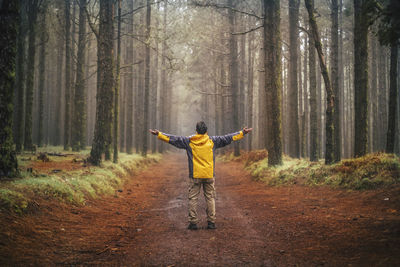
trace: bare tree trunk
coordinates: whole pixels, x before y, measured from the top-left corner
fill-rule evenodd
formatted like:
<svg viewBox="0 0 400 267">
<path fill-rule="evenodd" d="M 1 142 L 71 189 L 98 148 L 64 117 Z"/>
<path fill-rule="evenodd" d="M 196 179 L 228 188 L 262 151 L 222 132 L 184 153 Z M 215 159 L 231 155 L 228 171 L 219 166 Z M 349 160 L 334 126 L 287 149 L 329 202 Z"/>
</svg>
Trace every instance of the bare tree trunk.
<svg viewBox="0 0 400 267">
<path fill-rule="evenodd" d="M 315 46 L 318 56 L 322 75 L 323 75 L 326 92 L 327 101 L 326 116 L 326 129 L 325 127 L 326 135 L 326 141 L 325 148 L 326 146 L 325 155 L 325 164 L 330 164 L 334 162 L 333 153 L 333 119 L 334 101 L 334 97 L 329 76 L 325 62 L 320 39 L 317 25 L 315 19 L 313 6 L 311 2 L 313 0 L 305 0 L 306 7 L 309 15 L 309 20 L 311 28 Z"/>
<path fill-rule="evenodd" d="M 298 90 L 299 92 L 298 83 L 298 49 L 299 45 L 298 38 L 298 29 L 299 25 L 298 21 L 299 17 L 299 8 L 300 0 L 289 0 L 289 29 L 290 43 L 289 52 L 290 56 L 289 65 L 289 75 L 288 98 L 288 109 L 289 115 L 288 117 L 289 121 L 287 129 L 288 131 L 288 137 L 289 155 L 292 157 L 299 158 L 300 156 L 299 124 L 298 119 Z"/>
<path fill-rule="evenodd" d="M 253 34 L 250 34 L 249 38 L 248 39 L 248 69 L 247 76 L 248 82 L 247 86 L 248 90 L 248 103 L 247 107 L 248 111 L 248 115 L 247 122 L 250 128 L 253 124 L 253 89 L 254 69 L 253 71 L 254 65 L 254 54 L 252 53 L 253 47 L 252 49 L 252 44 Z M 251 133 L 248 137 L 248 147 L 247 147 L 249 151 L 252 150 L 252 136 Z M 251 21 L 249 17 L 249 24 L 248 22 L 249 26 Z"/>
<path fill-rule="evenodd" d="M 0 49 L 2 57 L 0 60 L 1 71 L 0 72 L 0 115 L 1 113 L 0 128 L 0 178 L 15 176 L 18 172 L 18 163 L 13 143 L 12 132 L 13 104 L 13 90 L 15 79 L 14 75 L 17 43 L 17 34 L 19 14 L 19 1 L 9 0 L 5 0 L 0 3 L 1 12 L 0 21 L 0 30 L 2 37 L 0 44 Z"/>
<path fill-rule="evenodd" d="M 397 98 L 397 71 L 398 65 L 397 67 L 398 55 L 398 47 L 397 40 L 392 40 L 391 45 L 390 68 L 390 89 L 389 106 L 388 129 L 387 134 L 386 153 L 394 153 L 395 136 L 396 130 L 396 114 L 397 102 L 396 104 Z"/>
<path fill-rule="evenodd" d="M 70 0 L 65 0 L 65 59 L 66 57 L 65 66 L 65 101 L 64 124 L 64 150 L 68 150 L 70 145 L 69 135 L 70 123 L 70 102 L 71 80 L 71 45 L 70 38 L 71 34 L 70 30 L 71 26 L 70 11 Z"/>
<path fill-rule="evenodd" d="M 35 47 L 36 31 L 36 25 L 37 15 L 39 6 L 38 0 L 30 0 L 28 3 L 28 28 L 29 32 L 28 37 L 28 53 L 26 75 L 26 92 L 25 115 L 25 123 L 24 146 L 24 150 L 33 150 L 32 133 L 32 118 L 33 102 L 34 84 L 35 62 L 35 57 L 36 51 Z"/>
<path fill-rule="evenodd" d="M 121 50 L 121 0 L 118 0 L 118 15 L 117 38 L 117 53 L 116 72 L 114 100 L 114 111 L 113 134 L 113 162 L 116 163 L 118 162 L 118 132 L 119 120 L 118 122 L 119 116 L 119 101 L 120 79 L 120 72 Z"/>
<path fill-rule="evenodd" d="M 43 141 L 44 137 L 43 132 L 44 110 L 44 99 L 45 83 L 46 61 L 46 53 L 47 33 L 46 26 L 47 28 L 46 21 L 46 14 L 47 10 L 46 3 L 44 3 L 40 12 L 41 13 L 40 30 L 40 37 L 39 60 L 39 86 L 38 84 L 39 102 L 38 135 L 38 145 L 39 147 L 43 146 Z"/>
<path fill-rule="evenodd" d="M 160 100 L 160 113 L 161 111 L 160 120 L 160 129 L 163 131 L 167 130 L 166 129 L 166 109 L 167 111 L 166 105 L 167 91 L 166 62 L 165 60 L 167 44 L 166 41 L 167 17 L 167 11 L 168 5 L 167 1 L 164 2 L 163 23 L 163 32 L 162 39 L 163 37 L 162 48 L 162 60 L 161 64 L 162 70 L 161 69 Z M 163 142 L 159 142 L 159 151 L 161 154 L 164 150 L 164 146 Z"/>
<path fill-rule="evenodd" d="M 238 57 L 237 40 L 236 36 L 231 33 L 235 32 L 236 26 L 235 28 L 236 23 L 235 12 L 231 9 L 228 10 L 229 14 L 230 36 L 229 40 L 230 60 L 230 80 L 231 90 L 233 98 L 233 128 L 238 131 L 239 127 L 239 115 L 240 109 L 239 102 L 240 94 L 239 96 L 238 66 Z M 240 156 L 240 150 L 239 143 L 235 141 L 234 146 L 234 156 Z M 228 0 L 228 6 L 234 8 L 235 6 L 232 0 Z"/>
<path fill-rule="evenodd" d="M 364 156 L 367 152 L 368 122 L 368 99 L 367 95 L 368 89 L 368 20 L 365 6 L 369 0 L 354 0 L 354 51 L 355 55 L 354 68 L 354 86 L 355 94 L 354 98 L 355 112 L 355 140 L 354 153 L 356 157 Z"/>
<path fill-rule="evenodd" d="M 85 132 L 86 126 L 86 112 L 85 89 L 85 75 L 84 66 L 86 47 L 86 11 L 85 13 L 86 5 L 86 0 L 79 0 L 79 30 L 78 45 L 76 70 L 75 75 L 76 73 L 74 96 L 73 123 L 71 128 L 72 132 L 72 137 L 71 144 L 73 151 L 78 151 L 85 148 L 86 140 Z"/>
<path fill-rule="evenodd" d="M 273 166 L 282 164 L 282 150 L 281 127 L 280 97 L 281 91 L 281 55 L 280 20 L 280 0 L 264 0 L 264 31 L 265 69 L 265 85 L 267 97 L 266 106 L 267 104 L 268 118 L 268 138 L 267 142 L 268 156 L 268 165 Z"/>
<path fill-rule="evenodd" d="M 101 161 L 102 155 L 106 151 L 110 136 L 112 118 L 113 100 L 113 82 L 114 84 L 113 72 L 113 5 L 112 1 L 106 0 L 100 0 L 100 20 L 98 38 L 98 58 L 97 85 L 96 122 L 92 149 L 88 161 L 95 165 L 99 165 Z"/>
<path fill-rule="evenodd" d="M 27 31 L 26 22 L 26 7 L 27 1 L 21 1 L 20 5 L 20 9 L 19 28 L 17 38 L 16 70 L 15 88 L 17 101 L 16 100 L 15 113 L 15 119 L 14 123 L 15 129 L 14 134 L 14 138 L 16 145 L 16 151 L 19 152 L 22 150 L 24 134 L 24 93 L 26 77 L 25 73 L 26 55 L 25 46 L 26 42 L 25 39 Z"/>
<path fill-rule="evenodd" d="M 333 136 L 333 162 L 339 162 L 341 158 L 341 142 L 340 107 L 340 95 L 339 72 L 339 45 L 338 34 L 339 30 L 338 19 L 338 4 L 337 0 L 332 0 L 331 5 L 331 19 L 332 23 L 331 30 L 331 66 L 332 86 L 332 90 L 334 94 L 334 106 L 333 117 L 334 123 Z"/>
<path fill-rule="evenodd" d="M 133 47 L 133 37 L 127 37 L 129 38 L 127 46 L 126 57 L 126 63 L 131 65 L 127 68 L 128 72 L 126 82 L 127 96 L 127 100 L 126 121 L 127 119 L 126 128 L 126 153 L 132 154 L 133 140 L 133 117 L 134 99 L 133 94 L 134 96 L 134 72 L 133 61 L 134 57 L 133 52 L 134 54 Z M 133 15 L 129 14 L 127 21 L 127 29 L 129 33 L 133 33 Z M 132 2 L 135 0 L 128 0 L 128 12 L 132 12 L 134 7 Z"/>
<path fill-rule="evenodd" d="M 144 118 L 142 132 L 143 137 L 142 142 L 142 155 L 147 156 L 148 143 L 149 115 L 149 108 L 150 74 L 150 38 L 151 16 L 151 7 L 150 0 L 147 0 L 147 4 L 146 25 L 146 39 L 147 39 L 145 51 L 145 67 L 144 90 Z M 151 107 L 154 108 L 156 107 Z"/>
<path fill-rule="evenodd" d="M 157 12 L 155 18 L 155 31 L 156 29 L 155 37 L 156 41 L 155 44 L 155 48 L 156 52 L 154 56 L 154 63 L 153 82 L 151 98 L 152 99 L 151 104 L 152 102 L 150 111 L 152 115 L 152 120 L 151 120 L 153 127 L 151 128 L 158 128 L 158 118 L 157 114 L 158 108 L 157 102 L 158 96 L 158 83 L 159 61 L 159 52 L 158 54 L 159 46 L 159 36 L 158 32 L 159 22 L 159 17 L 160 5 L 161 4 L 157 3 Z M 157 151 L 157 140 L 153 138 L 152 139 L 151 138 L 152 142 L 151 150 L 152 148 L 152 153 L 156 153 Z"/>
<path fill-rule="evenodd" d="M 318 143 L 319 145 L 318 122 L 317 99 L 316 71 L 315 60 L 315 49 L 313 33 L 310 26 L 309 28 L 310 32 L 308 48 L 309 48 L 309 70 L 310 92 L 310 161 L 318 161 L 319 155 L 319 150 Z M 312 11 L 314 8 L 314 2 L 315 1 L 311 0 L 310 3 Z"/>
</svg>

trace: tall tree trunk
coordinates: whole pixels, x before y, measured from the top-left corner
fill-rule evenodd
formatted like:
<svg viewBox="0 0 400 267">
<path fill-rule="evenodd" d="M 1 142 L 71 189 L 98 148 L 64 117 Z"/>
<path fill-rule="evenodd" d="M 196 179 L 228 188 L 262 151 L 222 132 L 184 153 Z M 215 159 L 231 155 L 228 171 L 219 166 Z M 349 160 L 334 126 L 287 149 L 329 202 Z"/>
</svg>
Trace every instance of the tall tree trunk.
<svg viewBox="0 0 400 267">
<path fill-rule="evenodd" d="M 163 32 L 162 39 L 163 37 L 162 48 L 161 73 L 160 90 L 160 129 L 165 132 L 166 122 L 166 113 L 167 109 L 166 106 L 167 90 L 166 63 L 165 61 L 167 45 L 166 40 L 167 18 L 167 11 L 168 5 L 167 1 L 164 1 L 163 24 Z M 161 154 L 164 150 L 164 146 L 163 142 L 159 142 L 159 151 Z"/>
<path fill-rule="evenodd" d="M 62 78 L 63 64 L 64 44 L 64 40 L 63 38 L 59 38 L 57 42 L 58 45 L 57 50 L 57 73 L 55 99 L 55 104 L 54 113 L 55 111 L 54 120 L 54 141 L 53 145 L 57 146 L 61 144 L 61 126 L 62 128 L 61 121 L 62 121 L 61 114 L 61 109 L 62 87 Z"/>
<path fill-rule="evenodd" d="M 248 105 L 247 103 L 248 114 L 247 123 L 249 127 L 252 127 L 253 123 L 253 89 L 254 69 L 253 71 L 254 65 L 254 55 L 252 52 L 253 48 L 252 47 L 253 34 L 250 34 L 249 38 L 248 39 L 248 69 L 247 76 L 248 84 L 247 82 L 248 94 Z M 248 135 L 248 146 L 247 148 L 249 151 L 252 150 L 252 135 Z M 251 21 L 249 17 L 249 23 L 248 23 L 250 26 Z"/>
<path fill-rule="evenodd" d="M 355 123 L 355 136 L 354 153 L 356 157 L 364 156 L 367 152 L 368 122 L 368 96 L 367 98 L 368 87 L 368 17 L 366 13 L 366 5 L 369 0 L 354 0 L 354 79 L 354 91 L 355 95 L 354 97 L 355 115 L 354 119 Z"/>
<path fill-rule="evenodd" d="M 106 146 L 109 145 L 112 118 L 113 100 L 113 85 L 114 81 L 113 74 L 113 5 L 112 1 L 106 0 L 100 0 L 100 19 L 98 38 L 98 50 L 97 54 L 98 58 L 97 83 L 96 110 L 96 118 L 94 136 L 91 153 L 90 154 L 89 161 L 94 165 L 99 165 L 102 157 L 102 153 L 106 152 Z"/>
<path fill-rule="evenodd" d="M 126 128 L 126 153 L 132 154 L 133 140 L 133 135 L 132 137 L 133 129 L 133 114 L 134 96 L 133 98 L 134 92 L 134 86 L 133 88 L 134 81 L 133 76 L 134 72 L 133 61 L 133 37 L 129 37 L 128 41 L 126 55 L 126 64 L 129 64 L 127 77 L 126 82 L 127 96 L 127 100 L 126 121 L 127 119 Z M 133 33 L 133 15 L 130 13 L 127 18 L 128 22 L 128 26 L 127 28 L 129 33 Z M 134 7 L 133 6 L 133 0 L 128 0 L 128 12 L 132 12 Z"/>
<path fill-rule="evenodd" d="M 338 4 L 337 0 L 332 0 L 331 5 L 331 19 L 332 23 L 331 28 L 331 65 L 332 90 L 334 94 L 334 109 L 333 113 L 334 118 L 333 145 L 333 162 L 339 162 L 341 158 L 341 136 L 340 113 L 340 95 L 339 72 L 339 44 L 338 35 L 339 31 L 338 18 Z"/>
<path fill-rule="evenodd" d="M 290 42 L 289 51 L 290 58 L 289 63 L 289 78 L 288 95 L 289 121 L 287 129 L 288 131 L 288 138 L 289 154 L 291 157 L 300 158 L 300 149 L 298 113 L 298 49 L 299 45 L 298 38 L 298 30 L 299 8 L 300 0 L 289 0 L 289 38 Z"/>
<path fill-rule="evenodd" d="M 87 0 L 79 0 L 79 7 L 80 5 L 79 14 L 79 30 L 78 49 L 77 53 L 76 76 L 76 80 L 74 94 L 73 124 L 72 125 L 72 140 L 71 144 L 74 151 L 78 151 L 85 148 L 86 140 L 85 129 L 86 131 L 86 112 L 85 89 L 85 74 L 84 67 L 86 44 L 86 4 Z"/>
<path fill-rule="evenodd" d="M 116 163 L 118 162 L 118 132 L 119 120 L 118 122 L 119 116 L 119 101 L 120 79 L 120 71 L 121 49 L 121 0 L 118 0 L 118 15 L 117 38 L 117 53 L 116 72 L 114 100 L 114 108 L 113 135 L 113 162 Z"/>
<path fill-rule="evenodd" d="M 230 34 L 229 42 L 230 60 L 230 80 L 231 90 L 233 98 L 233 127 L 235 131 L 239 129 L 239 108 L 240 110 L 239 102 L 240 94 L 239 96 L 238 65 L 238 55 L 237 40 L 236 35 L 232 34 L 235 32 L 235 26 L 236 22 L 235 13 L 232 9 L 229 9 L 229 13 L 228 18 L 229 16 Z M 234 145 L 234 155 L 239 157 L 240 153 L 240 149 L 239 144 L 237 141 Z M 232 0 L 228 0 L 228 7 L 234 8 L 235 6 Z"/>
<path fill-rule="evenodd" d="M 154 63 L 153 82 L 151 98 L 152 99 L 151 103 L 150 110 L 152 114 L 152 120 L 153 127 L 151 128 L 158 128 L 158 113 L 157 115 L 158 107 L 158 100 L 157 102 L 158 96 L 158 83 L 159 61 L 159 56 L 158 52 L 159 48 L 159 36 L 158 31 L 159 23 L 159 19 L 160 3 L 157 3 L 157 12 L 155 18 L 155 31 L 156 29 L 155 36 L 156 41 L 155 44 L 155 48 L 156 52 L 154 56 Z M 157 149 L 157 143 L 158 141 L 156 139 L 152 138 L 152 145 L 151 147 L 152 153 L 156 153 Z"/>
<path fill-rule="evenodd" d="M 261 71 L 258 71 L 258 110 L 259 108 L 258 115 L 258 137 L 259 141 L 258 148 L 263 149 L 267 148 L 268 141 L 269 135 L 268 137 L 269 132 L 267 128 L 269 124 L 268 121 L 269 117 L 267 114 L 267 108 L 266 101 L 267 97 L 266 95 L 265 76 L 266 78 L 265 69 L 265 60 L 266 56 L 265 55 L 264 38 L 264 34 L 262 34 L 260 47 L 258 61 L 258 69 Z M 265 0 L 260 0 L 263 1 Z"/>
<path fill-rule="evenodd" d="M 26 86 L 26 92 L 25 115 L 25 123 L 24 146 L 24 150 L 33 150 L 32 133 L 32 118 L 33 100 L 34 84 L 35 62 L 35 57 L 36 51 L 35 47 L 36 31 L 36 24 L 38 8 L 38 0 L 30 0 L 28 3 L 28 28 L 29 32 L 28 39 L 28 53 L 26 75 L 27 75 Z"/>
<path fill-rule="evenodd" d="M 239 127 L 245 125 L 246 116 L 245 101 L 245 90 L 246 90 L 245 86 L 245 82 L 247 77 L 246 72 L 246 48 L 245 50 L 246 44 L 246 35 L 242 35 L 241 37 L 240 35 L 240 62 L 239 91 Z M 246 139 L 239 143 L 239 147 L 244 148 L 245 142 L 249 140 L 246 137 Z M 243 26 L 242 25 L 243 32 L 245 29 L 244 16 L 240 16 Z"/>
<path fill-rule="evenodd" d="M 310 34 L 308 41 L 309 55 L 309 72 L 310 94 L 310 137 L 310 161 L 318 161 L 319 155 L 319 150 L 318 143 L 319 145 L 318 123 L 317 100 L 316 70 L 315 62 L 315 49 L 313 33 L 310 26 L 309 28 Z M 311 9 L 314 10 L 314 1 L 310 0 Z"/>
<path fill-rule="evenodd" d="M 16 175 L 18 171 L 18 164 L 16 154 L 13 145 L 12 130 L 13 104 L 13 89 L 15 80 L 14 76 L 17 41 L 17 34 L 19 15 L 19 1 L 11 0 L 4 0 L 0 2 L 0 10 L 1 14 L 0 19 L 0 56 L 1 54 L 0 61 L 1 68 L 0 75 L 0 112 L 1 116 L 0 125 L 0 178 L 6 176 L 8 177 Z"/>
<path fill-rule="evenodd" d="M 398 65 L 397 67 L 398 55 L 398 47 L 397 40 L 392 40 L 391 45 L 390 68 L 390 74 L 389 109 L 387 138 L 386 147 L 386 153 L 394 153 L 395 136 L 396 130 L 396 124 L 397 92 L 398 88 L 397 87 L 397 71 Z"/>
<path fill-rule="evenodd" d="M 71 74 L 71 40 L 70 42 L 71 33 L 70 4 L 70 0 L 65 0 L 65 60 L 65 100 L 64 123 L 64 150 L 68 150 L 70 146 L 69 131 L 70 133 L 70 108 Z"/>
<path fill-rule="evenodd" d="M 309 54 L 308 36 L 304 34 L 304 60 L 303 65 L 304 71 L 303 69 L 304 77 L 303 82 L 304 104 L 303 128 L 303 130 L 302 128 L 303 134 L 302 135 L 304 139 L 303 141 L 304 145 L 304 153 L 303 157 L 309 157 L 309 142 L 310 144 L 309 137 L 309 108 L 310 110 L 309 103 L 308 78 L 308 52 Z"/>
<path fill-rule="evenodd" d="M 38 145 L 39 147 L 43 146 L 43 132 L 44 110 L 44 92 L 45 88 L 46 56 L 46 45 L 47 41 L 46 39 L 47 35 L 46 26 L 46 10 L 47 12 L 46 4 L 44 4 L 41 11 L 40 32 L 40 38 L 39 61 L 39 78 L 38 76 L 39 83 L 38 88 L 39 98 L 39 102 L 38 135 Z"/>
<path fill-rule="evenodd" d="M 265 87 L 267 99 L 266 103 L 267 107 L 268 121 L 268 138 L 267 142 L 268 156 L 268 165 L 273 166 L 282 164 L 282 149 L 281 126 L 281 114 L 280 110 L 281 96 L 281 49 L 280 26 L 280 0 L 264 0 L 264 30 L 265 72 Z"/>
<path fill-rule="evenodd" d="M 145 68 L 144 91 L 144 113 L 142 133 L 142 155 L 147 156 L 148 143 L 148 139 L 149 133 L 148 135 L 149 123 L 149 108 L 150 74 L 150 38 L 151 16 L 151 7 L 150 0 L 147 0 L 146 29 L 146 37 L 145 60 Z M 154 106 L 150 108 L 155 108 Z"/>
<path fill-rule="evenodd" d="M 379 133 L 379 148 L 381 151 L 385 149 L 387 144 L 386 140 L 387 134 L 387 121 L 388 117 L 387 110 L 388 112 L 387 89 L 387 64 L 386 60 L 388 56 L 386 47 L 381 47 L 379 55 L 379 73 L 378 80 L 379 78 L 378 88 L 379 86 L 378 94 L 379 118 L 378 116 L 379 125 L 378 123 Z"/>
<path fill-rule="evenodd" d="M 325 164 L 330 164 L 334 162 L 333 153 L 333 123 L 334 97 L 329 76 L 325 61 L 317 25 L 315 19 L 313 6 L 311 2 L 313 0 L 305 0 L 305 4 L 309 15 L 309 20 L 311 28 L 315 46 L 318 56 L 322 75 L 323 75 L 326 92 L 326 98 L 327 102 L 325 124 L 326 139 L 325 150 Z"/>
<path fill-rule="evenodd" d="M 26 7 L 27 1 L 20 1 L 20 7 L 19 28 L 17 38 L 16 70 L 15 88 L 17 101 L 16 100 L 15 118 L 14 125 L 15 127 L 14 138 L 16 145 L 16 151 L 20 152 L 22 149 L 24 133 L 24 98 L 25 80 L 26 76 L 25 75 L 26 51 L 25 47 L 26 41 L 25 42 L 26 32 Z"/>
</svg>

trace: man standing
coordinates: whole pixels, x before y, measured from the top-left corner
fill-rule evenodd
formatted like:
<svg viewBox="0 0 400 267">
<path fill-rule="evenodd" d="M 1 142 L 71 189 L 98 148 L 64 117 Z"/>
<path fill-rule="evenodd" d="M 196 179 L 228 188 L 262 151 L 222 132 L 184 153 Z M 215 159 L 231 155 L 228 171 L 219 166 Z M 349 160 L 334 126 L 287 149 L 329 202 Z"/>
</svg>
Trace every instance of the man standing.
<svg viewBox="0 0 400 267">
<path fill-rule="evenodd" d="M 252 131 L 252 128 L 248 128 L 246 127 L 241 131 L 221 136 L 208 136 L 206 124 L 202 121 L 201 121 L 196 124 L 196 130 L 197 134 L 188 137 L 172 135 L 160 132 L 157 130 L 149 130 L 153 135 L 157 135 L 159 139 L 164 141 L 178 148 L 186 150 L 188 158 L 190 183 L 188 196 L 189 200 L 189 224 L 188 229 L 193 230 L 198 230 L 197 206 L 198 198 L 202 185 L 207 207 L 206 211 L 207 213 L 208 229 L 216 229 L 215 222 L 216 218 L 215 211 L 215 189 L 214 185 L 215 167 L 215 149 L 223 147 L 230 144 L 232 141 L 236 141 L 242 139 L 244 135 Z"/>
</svg>

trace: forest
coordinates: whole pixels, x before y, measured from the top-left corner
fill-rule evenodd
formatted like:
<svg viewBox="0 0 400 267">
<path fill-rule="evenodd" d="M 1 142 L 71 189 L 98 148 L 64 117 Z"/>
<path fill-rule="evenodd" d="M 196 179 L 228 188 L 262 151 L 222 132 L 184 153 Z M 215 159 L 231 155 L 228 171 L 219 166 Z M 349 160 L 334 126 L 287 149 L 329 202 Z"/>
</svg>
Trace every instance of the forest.
<svg viewBox="0 0 400 267">
<path fill-rule="evenodd" d="M 370 198 L 371 216 L 390 220 L 368 240 L 389 239 L 392 249 L 372 255 L 370 249 L 383 247 L 374 243 L 368 249 L 357 251 L 357 242 L 350 245 L 357 255 L 370 255 L 365 258 L 337 258 L 329 254 L 324 262 L 331 265 L 373 263 L 383 265 L 400 263 L 396 248 L 400 241 L 398 227 L 400 168 L 400 72 L 399 68 L 400 4 L 398 0 L 83 0 L 1 0 L 0 81 L 0 211 L 23 214 L 47 205 L 49 199 L 60 198 L 78 205 L 98 199 L 98 195 L 114 195 L 113 205 L 120 207 L 116 196 L 135 191 L 136 186 L 129 181 L 125 191 L 126 177 L 138 177 L 137 187 L 146 185 L 156 190 L 160 185 L 146 184 L 160 173 L 172 181 L 168 168 L 180 173 L 175 161 L 185 161 L 175 149 L 151 136 L 149 129 L 180 136 L 189 136 L 196 133 L 196 122 L 205 121 L 210 136 L 220 136 L 250 127 L 255 129 L 242 140 L 218 152 L 218 160 L 222 162 L 221 173 L 237 176 L 267 179 L 269 185 L 314 183 L 354 189 L 374 189 Z M 226 261 L 219 259 L 209 264 L 285 266 L 296 263 L 304 266 L 320 264 L 324 255 L 295 253 L 295 245 L 276 252 L 286 258 L 251 259 Z M 91 256 L 77 256 L 73 253 L 63 261 L 54 260 L 49 264 L 110 264 L 121 247 L 110 243 L 105 249 L 97 247 L 92 255 L 109 255 L 98 262 Z M 46 262 L 19 261 L 7 245 L 3 246 L 12 225 L 0 232 L 0 263 L 11 264 L 31 263 L 41 265 Z M 124 253 L 142 255 L 133 265 L 171 265 L 170 258 L 153 258 L 128 248 Z M 299 188 L 298 197 L 309 198 L 309 193 L 338 200 L 342 197 L 335 191 Z M 364 210 L 356 196 L 349 193 L 344 198 L 344 204 L 354 202 L 360 215 Z M 135 200 L 144 200 L 143 208 L 153 205 L 149 191 L 144 190 Z M 386 216 L 374 209 L 382 204 L 372 201 L 375 196 L 393 201 L 385 203 Z M 275 198 L 286 197 L 286 191 L 270 192 Z M 137 242 L 144 246 L 152 241 L 151 236 Z M 259 190 L 252 180 L 246 191 Z M 183 265 L 191 263 L 191 257 L 176 261 Z M 360 223 L 362 216 L 352 214 L 349 218 Z M 351 234 L 365 234 L 362 225 Z M 243 161 L 248 174 L 235 164 Z M 179 239 L 171 245 L 177 255 Z M 166 187 L 170 195 L 177 194 L 172 187 Z M 392 238 L 380 236 L 388 230 Z M 119 257 L 117 263 L 124 265 L 126 261 Z M 88 211 L 95 218 L 101 218 L 93 211 Z M 254 236 L 248 235 L 247 247 Z M 332 201 L 332 208 L 342 205 Z M 113 221 L 112 214 L 102 214 Z M 29 224 L 40 218 L 33 216 Z M 64 220 L 60 212 L 57 218 Z"/>
<path fill-rule="evenodd" d="M 78 151 L 92 145 L 90 161 L 98 165 L 104 153 L 105 160 L 118 159 L 118 151 L 133 153 L 162 152 L 164 148 L 149 138 L 147 128 L 158 128 L 163 131 L 189 135 L 196 121 L 206 121 L 213 136 L 236 130 L 248 125 L 257 129 L 253 137 L 235 146 L 235 155 L 239 155 L 239 149 L 267 149 L 271 155 L 270 164 L 280 164 L 283 153 L 295 158 L 304 157 L 313 161 L 324 157 L 327 164 L 377 151 L 400 152 L 399 138 L 398 47 L 399 14 L 397 1 L 315 1 L 283 1 L 205 1 L 62 1 L 39 0 L 20 2 L 15 49 L 15 81 L 12 100 L 12 139 L 17 152 L 47 145 L 58 146 L 63 145 L 65 150 Z"/>
</svg>

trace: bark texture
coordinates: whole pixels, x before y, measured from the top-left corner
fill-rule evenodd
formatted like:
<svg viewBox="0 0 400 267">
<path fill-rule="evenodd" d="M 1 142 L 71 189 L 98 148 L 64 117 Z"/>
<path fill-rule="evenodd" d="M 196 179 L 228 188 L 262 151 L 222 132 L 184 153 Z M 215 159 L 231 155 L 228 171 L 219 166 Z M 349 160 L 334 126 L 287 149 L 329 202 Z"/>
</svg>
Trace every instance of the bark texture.
<svg viewBox="0 0 400 267">
<path fill-rule="evenodd" d="M 267 114 L 268 118 L 267 122 L 268 140 L 267 138 L 268 161 L 269 166 L 273 166 L 282 164 L 282 148 L 281 125 L 281 113 L 280 109 L 281 99 L 281 51 L 280 28 L 280 0 L 264 0 L 264 43 L 265 59 L 264 63 L 265 73 L 265 82 Z"/>
<path fill-rule="evenodd" d="M 14 74 L 15 68 L 18 23 L 19 17 L 19 1 L 11 0 L 3 0 L 0 4 L 0 10 L 1 14 L 0 19 L 0 178 L 13 176 L 18 173 L 18 164 L 13 142 L 12 131 L 13 105 L 13 93 L 15 78 Z"/>
</svg>

